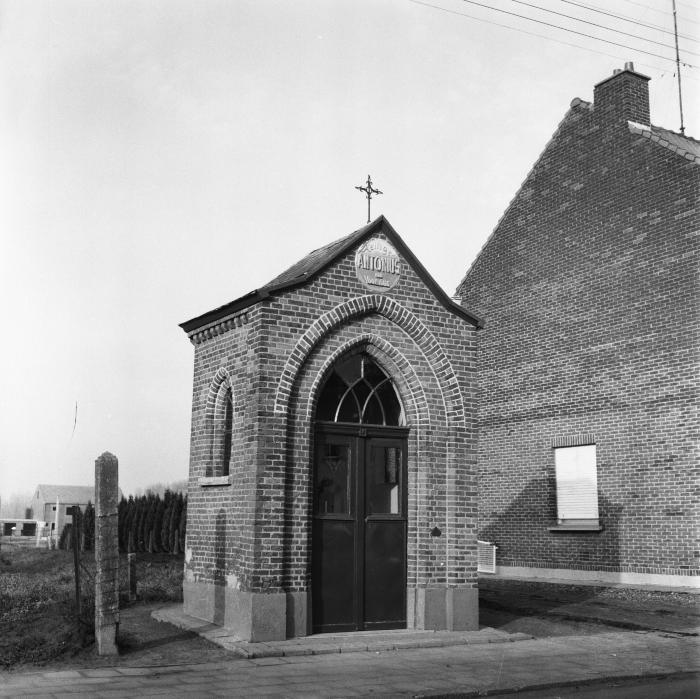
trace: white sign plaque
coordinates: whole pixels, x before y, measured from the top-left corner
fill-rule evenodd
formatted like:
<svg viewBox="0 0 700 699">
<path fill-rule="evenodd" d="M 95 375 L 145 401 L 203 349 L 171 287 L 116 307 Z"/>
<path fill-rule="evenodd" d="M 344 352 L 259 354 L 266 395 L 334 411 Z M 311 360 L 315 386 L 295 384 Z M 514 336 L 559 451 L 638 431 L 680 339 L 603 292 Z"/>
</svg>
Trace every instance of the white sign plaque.
<svg viewBox="0 0 700 699">
<path fill-rule="evenodd" d="M 357 250 L 355 257 L 356 274 L 361 283 L 371 290 L 376 291 L 386 291 L 391 289 L 399 282 L 401 274 L 401 262 L 398 254 L 390 243 L 380 238 L 371 238 L 361 245 Z"/>
</svg>

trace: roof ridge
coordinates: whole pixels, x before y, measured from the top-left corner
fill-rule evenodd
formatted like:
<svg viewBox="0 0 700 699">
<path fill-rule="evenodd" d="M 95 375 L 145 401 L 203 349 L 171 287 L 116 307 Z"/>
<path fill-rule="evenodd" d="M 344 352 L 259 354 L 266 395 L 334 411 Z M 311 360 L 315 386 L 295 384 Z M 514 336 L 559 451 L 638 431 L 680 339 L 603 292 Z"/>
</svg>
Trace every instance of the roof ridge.
<svg viewBox="0 0 700 699">
<path fill-rule="evenodd" d="M 700 143 L 692 138 L 664 128 L 652 125 L 648 125 L 628 120 L 627 125 L 630 133 L 638 135 L 649 140 L 666 149 L 679 155 L 689 161 L 695 163 L 700 164 Z"/>
<path fill-rule="evenodd" d="M 681 132 L 662 126 L 651 124 L 651 128 L 661 130 L 675 135 L 680 138 L 692 141 L 700 145 L 700 140 Z"/>
</svg>

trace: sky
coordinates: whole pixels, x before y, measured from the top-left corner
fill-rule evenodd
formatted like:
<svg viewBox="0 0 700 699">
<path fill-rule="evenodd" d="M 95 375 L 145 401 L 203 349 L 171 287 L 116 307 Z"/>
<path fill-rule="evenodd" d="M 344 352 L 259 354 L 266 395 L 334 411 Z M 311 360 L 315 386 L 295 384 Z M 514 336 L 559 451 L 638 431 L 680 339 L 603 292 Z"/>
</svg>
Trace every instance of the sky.
<svg viewBox="0 0 700 699">
<path fill-rule="evenodd" d="M 372 218 L 383 213 L 441 286 L 452 294 L 574 99 L 592 100 L 593 86 L 629 61 L 650 78 L 652 124 L 680 129 L 672 34 L 642 24 L 672 31 L 671 0 L 531 0 L 484 0 L 484 4 L 538 20 L 531 21 L 461 0 L 294 0 L 137 0 L 0 1 L 0 310 L 3 325 L 0 359 L 0 497 L 31 490 L 39 483 L 86 484 L 93 482 L 95 459 L 106 450 L 118 455 L 123 492 L 188 476 L 193 347 L 178 324 L 258 288 L 310 251 L 355 230 L 366 223 L 366 201 L 356 189 L 369 175 L 383 194 L 373 199 Z M 692 2 L 678 2 L 681 56 L 684 106 L 686 134 L 700 138 L 700 14 Z M 590 35 L 582 36 L 551 27 L 543 21 Z M 561 14 L 575 15 L 593 24 L 572 21 Z"/>
</svg>

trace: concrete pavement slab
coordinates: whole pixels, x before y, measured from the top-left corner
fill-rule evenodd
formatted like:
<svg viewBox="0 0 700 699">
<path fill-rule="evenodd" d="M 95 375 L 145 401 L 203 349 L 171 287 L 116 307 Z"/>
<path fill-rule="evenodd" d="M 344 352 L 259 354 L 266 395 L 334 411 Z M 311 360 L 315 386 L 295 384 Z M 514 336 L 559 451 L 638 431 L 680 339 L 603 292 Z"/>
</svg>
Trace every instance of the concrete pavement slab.
<svg viewBox="0 0 700 699">
<path fill-rule="evenodd" d="M 95 676 L 84 669 L 66 677 L 65 672 L 14 674 L 0 684 L 0 696 L 33 696 L 59 693 L 88 696 L 139 697 L 151 695 L 192 696 L 224 694 L 228 696 L 360 696 L 373 694 L 402 696 L 496 691 L 595 680 L 605 677 L 644 676 L 653 667 L 655 671 L 700 670 L 700 638 L 671 638 L 656 634 L 642 635 L 630 632 L 617 632 L 598 636 L 536 640 L 475 646 L 464 645 L 412 650 L 344 653 L 249 660 L 240 658 L 214 663 L 134 669 L 133 676 L 121 668 L 112 675 Z"/>
</svg>

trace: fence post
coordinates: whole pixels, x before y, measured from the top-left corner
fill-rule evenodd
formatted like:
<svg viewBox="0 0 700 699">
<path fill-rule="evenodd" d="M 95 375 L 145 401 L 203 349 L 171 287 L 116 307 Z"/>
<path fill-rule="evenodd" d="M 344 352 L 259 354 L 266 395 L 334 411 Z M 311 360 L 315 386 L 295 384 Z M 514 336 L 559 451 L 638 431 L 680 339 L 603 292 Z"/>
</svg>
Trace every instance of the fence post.
<svg viewBox="0 0 700 699">
<path fill-rule="evenodd" d="M 128 573 L 129 595 L 129 601 L 135 601 L 137 598 L 137 587 L 136 564 L 136 557 L 135 553 L 131 552 L 127 554 L 128 564 Z"/>
<path fill-rule="evenodd" d="M 72 524 L 72 528 L 71 532 L 72 538 L 74 565 L 76 606 L 76 622 L 80 628 L 81 602 L 80 571 L 80 552 L 78 544 L 79 536 L 79 529 L 81 524 L 80 507 L 76 505 L 71 508 Z"/>
<path fill-rule="evenodd" d="M 95 518 L 95 634 L 99 655 L 109 655 L 118 653 L 116 642 L 119 622 L 118 572 L 119 561 L 118 538 L 118 459 L 113 455 L 106 451 L 95 461 L 95 493 L 96 497 Z"/>
</svg>

